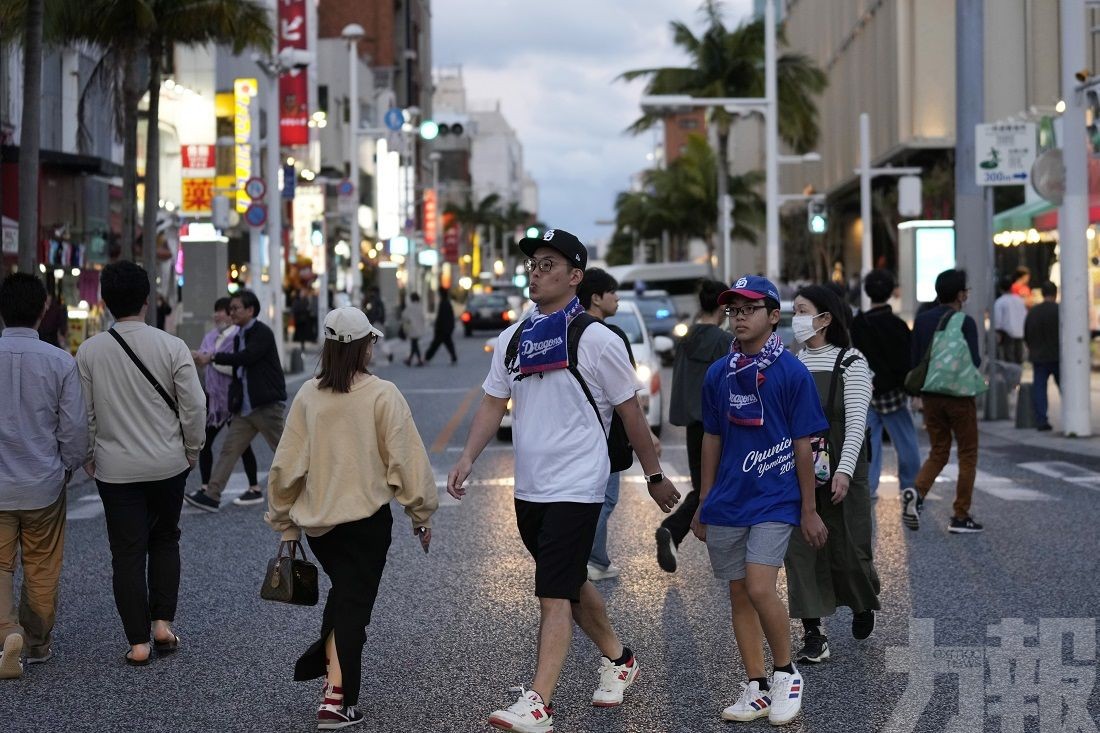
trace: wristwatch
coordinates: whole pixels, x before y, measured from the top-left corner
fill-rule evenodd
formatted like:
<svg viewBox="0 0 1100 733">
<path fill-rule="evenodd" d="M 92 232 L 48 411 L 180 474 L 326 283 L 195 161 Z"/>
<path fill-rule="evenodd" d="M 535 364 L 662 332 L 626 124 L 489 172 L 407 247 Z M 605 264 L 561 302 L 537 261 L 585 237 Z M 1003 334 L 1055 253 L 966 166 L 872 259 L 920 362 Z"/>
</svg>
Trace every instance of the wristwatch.
<svg viewBox="0 0 1100 733">
<path fill-rule="evenodd" d="M 660 471 L 650 475 L 645 475 L 645 479 L 646 483 L 651 485 L 660 483 L 665 479 L 664 473 Z"/>
</svg>

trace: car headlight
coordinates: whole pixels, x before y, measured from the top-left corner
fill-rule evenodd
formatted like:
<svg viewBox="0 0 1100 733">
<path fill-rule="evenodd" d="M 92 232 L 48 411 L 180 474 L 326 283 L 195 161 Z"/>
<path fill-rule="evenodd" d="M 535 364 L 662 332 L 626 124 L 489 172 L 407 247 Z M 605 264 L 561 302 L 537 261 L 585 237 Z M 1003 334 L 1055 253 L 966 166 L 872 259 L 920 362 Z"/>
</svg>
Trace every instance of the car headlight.
<svg viewBox="0 0 1100 733">
<path fill-rule="evenodd" d="M 639 380 L 644 384 L 648 384 L 649 381 L 652 374 L 650 367 L 644 364 L 639 364 L 636 369 L 636 372 Z"/>
<path fill-rule="evenodd" d="M 687 323 L 681 322 L 676 325 L 673 330 L 674 335 L 679 338 L 683 338 L 687 334 L 689 327 Z"/>
</svg>

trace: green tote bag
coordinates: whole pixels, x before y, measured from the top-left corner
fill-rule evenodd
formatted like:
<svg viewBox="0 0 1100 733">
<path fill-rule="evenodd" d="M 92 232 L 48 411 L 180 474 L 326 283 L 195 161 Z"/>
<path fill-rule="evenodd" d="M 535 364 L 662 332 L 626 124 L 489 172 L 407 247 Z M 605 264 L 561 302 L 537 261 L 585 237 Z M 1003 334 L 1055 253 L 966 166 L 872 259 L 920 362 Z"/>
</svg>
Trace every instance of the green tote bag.
<svg viewBox="0 0 1100 733">
<path fill-rule="evenodd" d="M 931 347 L 929 363 L 923 391 L 929 393 L 961 397 L 972 397 L 984 393 L 988 388 L 986 381 L 972 362 L 969 347 L 961 329 L 966 315 L 960 312 L 952 316 L 943 330 L 935 333 Z"/>
</svg>

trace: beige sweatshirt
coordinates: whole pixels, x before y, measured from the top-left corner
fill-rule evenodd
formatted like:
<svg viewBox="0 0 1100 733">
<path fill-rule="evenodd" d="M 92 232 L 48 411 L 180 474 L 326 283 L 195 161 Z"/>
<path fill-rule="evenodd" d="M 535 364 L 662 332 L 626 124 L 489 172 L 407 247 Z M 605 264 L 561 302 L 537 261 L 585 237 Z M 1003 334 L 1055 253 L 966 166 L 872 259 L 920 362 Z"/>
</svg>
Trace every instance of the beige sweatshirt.
<svg viewBox="0 0 1100 733">
<path fill-rule="evenodd" d="M 298 536 L 298 527 L 313 537 L 322 534 L 337 525 L 369 517 L 395 497 L 404 507 L 414 527 L 430 527 L 430 517 L 438 506 L 438 495 L 429 459 L 406 402 L 394 384 L 366 374 L 355 381 L 349 394 L 318 389 L 318 378 L 303 384 L 293 401 L 268 477 L 269 508 L 264 519 L 286 539 Z"/>
</svg>

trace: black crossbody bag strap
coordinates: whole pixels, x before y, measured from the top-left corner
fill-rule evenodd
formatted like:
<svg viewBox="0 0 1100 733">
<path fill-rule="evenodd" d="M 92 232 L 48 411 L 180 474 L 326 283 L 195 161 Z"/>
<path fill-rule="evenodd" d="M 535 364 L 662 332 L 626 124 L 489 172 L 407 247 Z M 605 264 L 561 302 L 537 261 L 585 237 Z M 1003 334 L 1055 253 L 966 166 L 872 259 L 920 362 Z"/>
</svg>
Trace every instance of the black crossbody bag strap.
<svg viewBox="0 0 1100 733">
<path fill-rule="evenodd" d="M 177 404 L 149 371 L 143 363 L 131 348 L 112 326 L 108 332 L 119 344 L 125 352 L 177 417 L 179 419 L 179 410 Z"/>
</svg>

